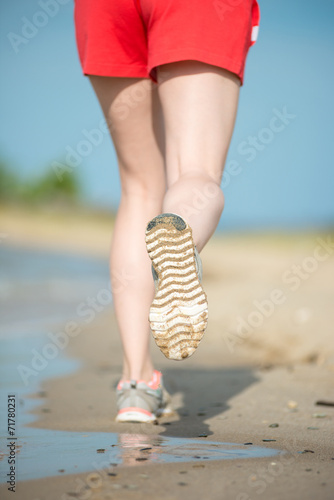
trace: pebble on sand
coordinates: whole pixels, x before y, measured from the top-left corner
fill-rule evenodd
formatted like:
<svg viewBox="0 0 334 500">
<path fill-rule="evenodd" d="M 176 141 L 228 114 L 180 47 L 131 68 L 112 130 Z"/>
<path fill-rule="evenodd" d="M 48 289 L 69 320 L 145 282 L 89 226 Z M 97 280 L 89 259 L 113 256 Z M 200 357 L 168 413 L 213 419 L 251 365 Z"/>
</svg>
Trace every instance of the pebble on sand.
<svg viewBox="0 0 334 500">
<path fill-rule="evenodd" d="M 279 427 L 279 424 L 277 423 L 273 423 L 268 426 L 271 428 L 275 428 Z"/>
<path fill-rule="evenodd" d="M 329 406 L 334 407 L 334 401 L 327 401 L 323 400 L 319 400 L 317 401 L 316 401 L 315 405 L 325 406 Z"/>
<path fill-rule="evenodd" d="M 87 483 L 93 483 L 94 486 L 92 487 L 94 488 L 96 487 L 96 483 L 99 482 L 101 483 L 102 482 L 101 475 L 97 473 L 93 472 L 89 474 L 88 474 L 86 479 Z"/>
</svg>

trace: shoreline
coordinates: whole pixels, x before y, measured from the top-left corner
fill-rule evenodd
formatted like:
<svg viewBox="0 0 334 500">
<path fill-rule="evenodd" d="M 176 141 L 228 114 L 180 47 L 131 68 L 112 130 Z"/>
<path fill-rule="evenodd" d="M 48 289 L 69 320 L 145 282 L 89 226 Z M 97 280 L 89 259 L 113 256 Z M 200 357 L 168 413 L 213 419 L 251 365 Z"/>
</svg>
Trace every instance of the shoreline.
<svg viewBox="0 0 334 500">
<path fill-rule="evenodd" d="M 0 205 L 0 244 L 19 245 L 24 247 L 87 254 L 93 256 L 108 256 L 113 228 L 116 215 L 108 212 L 98 212 L 87 209 L 62 210 L 49 208 L 39 209 Z M 281 248 L 293 247 L 302 248 L 316 242 L 316 238 L 325 238 L 329 236 L 334 239 L 334 228 L 296 231 L 292 230 L 271 230 L 237 231 L 216 232 L 203 252 L 210 246 L 211 242 L 224 240 L 228 245 L 248 241 L 253 247 L 260 241 L 262 245 L 270 247 L 274 244 Z"/>
<path fill-rule="evenodd" d="M 235 443 L 251 442 L 256 446 L 279 449 L 285 453 L 277 457 L 236 459 L 213 462 L 146 464 L 142 462 L 139 467 L 113 466 L 109 475 L 92 466 L 91 473 L 56 476 L 19 483 L 16 497 L 20 500 L 68 500 L 74 497 L 93 500 L 125 500 L 140 499 L 183 500 L 185 496 L 197 500 L 207 497 L 211 500 L 221 500 L 223 491 L 225 500 L 283 499 L 298 500 L 330 500 L 334 486 L 333 467 L 334 450 L 332 444 L 334 408 L 317 406 L 319 400 L 333 400 L 334 351 L 332 328 L 334 322 L 332 285 L 329 278 L 334 272 L 333 255 L 317 263 L 317 267 L 300 281 L 296 291 L 281 279 L 284 273 L 293 272 L 293 266 L 311 262 L 319 238 L 327 235 L 320 234 L 285 237 L 270 235 L 224 235 L 214 238 L 203 252 L 204 277 L 203 283 L 209 298 L 210 317 L 207 331 L 197 351 L 189 360 L 173 362 L 166 359 L 152 341 L 151 346 L 154 363 L 162 371 L 176 411 L 174 417 L 161 419 L 159 425 L 139 424 L 119 424 L 114 421 L 116 410 L 114 389 L 121 372 L 121 346 L 114 314 L 110 307 L 88 324 L 82 322 L 80 334 L 70 338 L 67 346 L 59 354 L 79 364 L 78 371 L 44 381 L 37 392 L 29 395 L 36 403 L 32 412 L 36 419 L 28 425 L 37 431 L 44 429 L 89 433 L 99 432 L 168 437 Z M 111 232 L 111 222 L 67 217 L 28 214 L 0 215 L 0 233 L 8 233 L 2 244 L 8 246 L 61 252 L 107 259 Z M 58 325 L 57 332 L 65 332 L 67 322 Z M 261 324 L 253 326 L 252 318 L 261 318 Z M 285 301 L 277 293 L 277 289 L 284 293 Z M 0 491 L 7 493 L 2 484 Z"/>
<path fill-rule="evenodd" d="M 334 238 L 331 233 L 325 234 L 321 232 L 302 234 L 218 234 L 212 238 L 201 254 L 204 272 L 203 283 L 209 299 L 210 311 L 208 333 L 213 354 L 217 341 L 226 356 L 261 366 L 282 365 L 295 362 L 334 365 L 334 342 L 332 331 L 334 312 L 331 306 L 334 296 L 329 276 L 334 275 Z M 4 236 L 0 241 L 4 247 L 17 247 L 46 252 L 51 251 L 66 255 L 108 259 L 113 223 L 113 216 L 82 213 L 73 214 L 54 212 L 23 212 L 18 209 L 8 209 L 0 212 L 0 234 Z M 110 279 L 106 273 L 106 283 Z"/>
<path fill-rule="evenodd" d="M 94 500 L 106 499 L 129 500 L 136 494 L 136 498 L 157 498 L 182 500 L 186 494 L 197 500 L 206 496 L 214 500 L 221 500 L 221 491 L 226 491 L 225 499 L 239 498 L 250 500 L 263 491 L 259 498 L 278 500 L 282 498 L 312 500 L 316 496 L 322 500 L 330 499 L 334 484 L 332 469 L 333 449 L 331 441 L 334 418 L 334 408 L 325 408 L 314 405 L 318 399 L 331 400 L 333 372 L 329 367 L 306 363 L 270 368 L 233 364 L 229 366 L 223 360 L 213 359 L 211 349 L 204 343 L 200 345 L 198 353 L 184 363 L 174 363 L 164 359 L 156 347 L 152 346 L 154 363 L 163 371 L 167 387 L 171 393 L 176 412 L 172 417 L 159 419 L 159 425 L 141 424 L 119 424 L 114 421 L 116 410 L 114 389 L 120 374 L 120 347 L 118 339 L 111 335 L 116 326 L 113 314 L 109 313 L 92 327 L 84 329 L 81 337 L 75 337 L 64 354 L 72 360 L 80 361 L 79 369 L 68 375 L 47 380 L 42 384 L 40 393 L 30 395 L 38 404 L 33 411 L 36 420 L 28 425 L 36 429 L 51 429 L 81 432 L 94 438 L 94 433 L 125 433 L 126 438 L 139 435 L 152 439 L 157 435 L 194 439 L 203 443 L 210 441 L 225 443 L 251 443 L 256 446 L 281 450 L 283 454 L 278 456 L 215 461 L 199 460 L 195 463 L 135 463 L 128 463 L 108 465 L 104 456 L 97 456 L 99 466 L 92 465 L 91 472 L 33 480 L 20 483 L 24 493 L 19 499 L 35 500 L 37 493 L 40 500 L 70 499 L 80 483 L 83 492 Z M 129 456 L 134 461 L 137 452 Z"/>
</svg>

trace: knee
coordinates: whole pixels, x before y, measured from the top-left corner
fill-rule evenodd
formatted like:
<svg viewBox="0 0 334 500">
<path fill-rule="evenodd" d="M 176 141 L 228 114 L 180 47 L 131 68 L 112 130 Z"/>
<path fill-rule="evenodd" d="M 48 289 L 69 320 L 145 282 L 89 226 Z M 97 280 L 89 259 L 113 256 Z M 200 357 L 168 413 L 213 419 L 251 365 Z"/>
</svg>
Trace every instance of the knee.
<svg viewBox="0 0 334 500">
<path fill-rule="evenodd" d="M 138 172 L 137 173 L 121 172 L 121 189 L 122 197 L 129 197 L 133 199 L 150 200 L 162 200 L 165 194 L 166 189 L 165 184 L 165 179 L 161 176 L 154 175 L 154 173 L 148 175 Z"/>
<path fill-rule="evenodd" d="M 200 158 L 196 161 L 180 162 L 169 166 L 167 162 L 167 177 L 168 187 L 172 187 L 172 185 L 178 182 L 184 183 L 188 182 L 201 182 L 204 184 L 209 184 L 214 183 L 219 186 L 221 182 L 222 174 L 222 168 L 220 164 L 219 166 L 214 162 L 202 162 Z"/>
<path fill-rule="evenodd" d="M 165 192 L 162 191 L 155 186 L 151 186 L 147 184 L 137 183 L 122 185 L 121 190 L 121 197 L 124 202 L 129 202 L 132 204 L 140 203 L 141 205 L 145 205 L 158 202 L 162 202 Z"/>
<path fill-rule="evenodd" d="M 175 199 L 184 204 L 190 205 L 193 210 L 201 210 L 206 207 L 210 206 L 214 207 L 216 211 L 222 213 L 224 206 L 224 195 L 219 183 L 212 177 L 208 174 L 202 171 L 196 171 L 192 170 L 181 174 L 175 182 L 170 185 L 166 193 L 164 202 L 168 204 L 170 201 L 174 201 Z"/>
<path fill-rule="evenodd" d="M 209 154 L 205 159 L 202 152 L 195 158 L 195 151 L 183 158 L 182 154 L 178 155 L 174 158 L 168 160 L 166 166 L 168 185 L 169 186 L 181 180 L 194 179 L 194 178 L 201 179 L 206 183 L 213 182 L 219 185 L 221 183 L 222 173 L 224 162 L 221 158 L 217 159 L 212 159 Z"/>
</svg>

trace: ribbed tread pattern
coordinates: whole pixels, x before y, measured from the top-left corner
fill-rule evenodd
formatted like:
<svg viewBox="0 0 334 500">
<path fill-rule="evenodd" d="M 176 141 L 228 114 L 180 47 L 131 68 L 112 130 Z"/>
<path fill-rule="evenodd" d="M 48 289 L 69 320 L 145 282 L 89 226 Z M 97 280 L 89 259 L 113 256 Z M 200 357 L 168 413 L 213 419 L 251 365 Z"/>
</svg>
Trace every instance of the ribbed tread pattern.
<svg viewBox="0 0 334 500">
<path fill-rule="evenodd" d="M 166 357 L 170 359 L 181 360 L 191 356 L 198 346 L 202 338 L 207 325 L 208 315 L 207 298 L 198 277 L 191 229 L 180 216 L 172 214 L 163 214 L 151 220 L 146 231 L 146 246 L 154 268 L 158 276 L 158 285 L 155 296 L 150 309 L 149 319 L 153 336 L 158 346 Z"/>
</svg>

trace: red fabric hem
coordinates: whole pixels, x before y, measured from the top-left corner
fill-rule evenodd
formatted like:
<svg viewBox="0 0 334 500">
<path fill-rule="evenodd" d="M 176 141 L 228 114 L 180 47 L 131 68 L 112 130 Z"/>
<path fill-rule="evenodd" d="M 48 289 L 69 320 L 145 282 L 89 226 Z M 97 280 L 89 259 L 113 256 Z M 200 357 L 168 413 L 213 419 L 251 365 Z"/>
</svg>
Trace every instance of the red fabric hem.
<svg viewBox="0 0 334 500">
<path fill-rule="evenodd" d="M 188 60 L 194 60 L 225 69 L 233 73 L 238 76 L 242 85 L 243 85 L 244 75 L 245 61 L 248 50 L 245 55 L 243 62 L 238 61 L 223 54 L 212 53 L 197 48 L 190 47 L 186 48 L 180 48 L 158 53 L 155 52 L 149 59 L 149 65 L 148 69 L 150 77 L 156 82 L 156 68 L 161 65 L 176 62 Z"/>
<path fill-rule="evenodd" d="M 82 70 L 83 74 L 87 76 L 92 75 L 110 77 L 121 77 L 144 78 L 150 78 L 146 67 L 139 65 L 121 65 L 95 62 L 89 63 L 86 62 L 83 66 Z"/>
<path fill-rule="evenodd" d="M 156 74 L 156 68 L 161 65 L 176 62 L 190 60 L 194 60 L 225 69 L 238 76 L 242 86 L 244 79 L 244 72 L 245 64 L 239 62 L 222 54 L 215 54 L 194 48 L 185 48 L 181 50 L 176 49 L 159 53 L 155 53 L 150 59 L 148 68 L 138 65 L 119 65 L 104 63 L 84 63 L 82 71 L 85 76 L 93 75 L 110 77 L 150 78 L 157 83 Z"/>
</svg>

